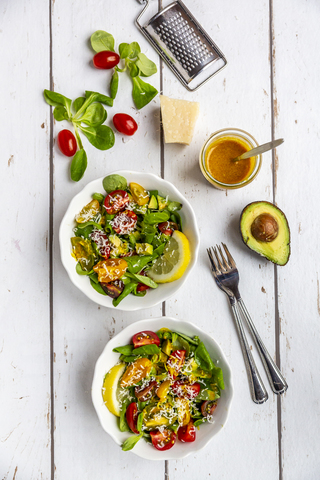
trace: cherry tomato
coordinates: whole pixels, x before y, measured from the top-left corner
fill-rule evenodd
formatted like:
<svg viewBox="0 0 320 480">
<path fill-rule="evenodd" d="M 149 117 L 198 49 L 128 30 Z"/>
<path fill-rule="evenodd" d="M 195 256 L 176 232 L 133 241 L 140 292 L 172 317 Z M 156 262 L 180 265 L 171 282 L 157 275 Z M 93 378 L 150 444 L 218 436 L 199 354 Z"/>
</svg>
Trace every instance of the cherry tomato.
<svg viewBox="0 0 320 480">
<path fill-rule="evenodd" d="M 178 429 L 178 439 L 182 442 L 191 442 L 195 441 L 196 437 L 196 427 L 195 429 L 192 419 L 186 426 L 180 427 Z"/>
<path fill-rule="evenodd" d="M 142 283 L 139 283 L 137 286 L 137 290 L 136 288 L 137 292 L 147 291 L 146 290 L 150 289 L 150 287 Z"/>
<path fill-rule="evenodd" d="M 137 131 L 138 127 L 137 123 L 136 122 L 130 115 L 122 113 L 118 113 L 114 115 L 113 120 L 114 127 L 121 133 L 126 135 L 131 136 Z"/>
<path fill-rule="evenodd" d="M 105 292 L 108 295 L 113 298 L 117 298 L 122 292 L 124 288 L 124 283 L 119 279 L 120 280 L 116 280 L 113 282 L 107 283 L 101 282 L 100 284 L 102 288 Z"/>
<path fill-rule="evenodd" d="M 137 405 L 135 402 L 131 402 L 133 403 L 129 404 L 126 410 L 126 418 L 129 428 L 131 429 L 133 433 L 138 434 L 140 433 L 137 429 L 137 424 L 138 412 Z"/>
<path fill-rule="evenodd" d="M 192 384 L 189 384 L 179 380 L 178 380 L 173 383 L 171 387 L 173 391 L 178 397 L 192 399 L 196 398 L 199 393 L 201 388 L 199 383 L 196 382 Z"/>
<path fill-rule="evenodd" d="M 213 413 L 217 406 L 217 402 L 213 401 L 204 401 L 201 406 L 201 412 L 204 417 L 211 417 Z"/>
<path fill-rule="evenodd" d="M 141 206 L 144 205 L 149 202 L 149 197 L 150 199 L 148 192 L 140 185 L 136 183 L 132 182 L 129 184 L 129 188 L 132 195 L 133 199 L 137 204 Z"/>
<path fill-rule="evenodd" d="M 101 260 L 95 265 L 94 265 L 93 269 L 98 275 L 98 281 L 104 283 L 109 283 L 114 281 L 120 279 L 125 272 L 128 266 L 127 262 L 123 259 L 117 258 L 110 258 L 106 260 Z"/>
<path fill-rule="evenodd" d="M 174 230 L 179 230 L 179 226 L 174 222 L 165 221 L 167 222 L 158 223 L 158 227 L 161 232 L 162 233 L 166 235 L 172 235 Z"/>
<path fill-rule="evenodd" d="M 151 431 L 150 434 L 153 446 L 158 450 L 164 451 L 169 449 L 172 448 L 176 440 L 176 435 L 173 431 L 168 429 L 164 429 L 164 430 L 160 432 L 159 430 Z"/>
<path fill-rule="evenodd" d="M 177 350 L 173 352 L 172 352 L 167 361 L 167 366 L 170 376 L 174 379 L 177 377 L 179 372 L 183 365 L 184 364 L 186 351 L 184 350 Z"/>
<path fill-rule="evenodd" d="M 92 231 L 92 232 L 89 236 L 95 243 L 96 244 L 100 254 L 103 258 L 108 259 L 110 255 L 110 246 L 107 235 L 101 230 L 96 229 Z"/>
<path fill-rule="evenodd" d="M 116 53 L 111 51 L 102 51 L 94 55 L 93 59 L 93 63 L 96 68 L 101 69 L 109 69 L 113 68 L 118 64 L 120 60 L 120 56 Z"/>
<path fill-rule="evenodd" d="M 118 213 L 114 219 L 111 222 L 112 227 L 117 234 L 127 234 L 131 232 L 135 229 L 137 221 L 137 215 L 132 211 L 128 210 L 124 210 L 123 212 Z"/>
<path fill-rule="evenodd" d="M 150 331 L 143 331 L 134 335 L 132 339 L 132 343 L 134 344 L 134 348 L 136 348 L 142 346 L 152 344 L 156 344 L 158 347 L 160 344 L 160 340 L 159 338 L 154 332 Z"/>
<path fill-rule="evenodd" d="M 70 157 L 74 156 L 77 150 L 77 144 L 76 139 L 72 132 L 66 129 L 64 129 L 58 133 L 57 139 L 57 143 L 60 150 L 64 155 Z"/>
<path fill-rule="evenodd" d="M 152 398 L 152 392 L 158 384 L 155 380 L 153 381 L 152 381 L 145 387 L 141 389 L 141 387 L 136 387 L 135 390 L 135 396 L 136 396 L 138 400 L 143 402 L 148 400 Z"/>
<path fill-rule="evenodd" d="M 124 209 L 126 204 L 130 202 L 130 200 L 128 194 L 123 190 L 115 190 L 106 196 L 104 202 L 104 209 L 105 207 L 107 213 L 110 214 L 115 214 Z"/>
</svg>

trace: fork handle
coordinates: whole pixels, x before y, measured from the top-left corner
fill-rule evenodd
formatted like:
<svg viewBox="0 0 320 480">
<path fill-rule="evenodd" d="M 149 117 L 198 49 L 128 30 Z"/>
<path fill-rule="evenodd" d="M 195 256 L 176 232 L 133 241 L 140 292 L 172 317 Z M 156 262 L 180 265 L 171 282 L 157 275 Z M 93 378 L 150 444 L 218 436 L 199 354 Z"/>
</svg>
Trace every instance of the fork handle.
<svg viewBox="0 0 320 480">
<path fill-rule="evenodd" d="M 249 326 L 251 332 L 253 336 L 270 383 L 271 388 L 275 394 L 282 394 L 287 390 L 288 386 L 283 376 L 267 350 L 257 331 L 257 330 L 247 310 L 242 298 L 238 298 L 238 303 L 240 310 Z"/>
<path fill-rule="evenodd" d="M 245 333 L 239 309 L 236 301 L 235 303 L 231 304 L 232 311 L 236 322 L 237 327 L 240 340 L 240 343 L 244 359 L 248 377 L 251 395 L 254 402 L 258 404 L 264 403 L 268 398 L 268 394 L 266 390 L 256 366 L 255 362 L 252 355 Z"/>
</svg>

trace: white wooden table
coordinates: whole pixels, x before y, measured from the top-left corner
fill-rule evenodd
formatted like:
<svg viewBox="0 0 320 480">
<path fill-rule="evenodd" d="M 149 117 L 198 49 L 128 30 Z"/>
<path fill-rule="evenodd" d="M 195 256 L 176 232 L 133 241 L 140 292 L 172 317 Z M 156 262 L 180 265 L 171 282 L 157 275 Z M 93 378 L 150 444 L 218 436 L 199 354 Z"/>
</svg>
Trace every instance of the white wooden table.
<svg viewBox="0 0 320 480">
<path fill-rule="evenodd" d="M 231 0 L 219 1 L 185 0 L 188 7 L 221 48 L 229 62 L 227 68 L 196 93 L 188 93 L 158 57 L 133 24 L 142 7 L 134 0 L 55 0 L 51 1 L 2 0 L 0 5 L 1 177 L 1 281 L 0 390 L 0 476 L 2 480 L 168 479 L 305 480 L 320 479 L 320 363 L 319 180 L 320 176 L 319 93 L 320 63 L 319 33 L 320 5 L 317 0 Z M 101 428 L 91 402 L 90 392 L 94 365 L 107 341 L 132 321 L 164 314 L 194 322 L 213 336 L 225 352 L 233 372 L 234 400 L 227 425 L 206 449 L 181 461 L 154 464 L 122 451 Z M 173 182 L 191 202 L 198 217 L 202 245 L 196 269 L 176 297 L 149 310 L 127 313 L 103 308 L 90 301 L 73 286 L 61 264 L 58 240 L 59 224 L 72 197 L 90 181 L 118 168 L 156 173 Z M 122 75 L 120 91 L 113 107 L 108 109 L 109 125 L 114 113 L 123 111 L 135 116 L 140 128 L 131 140 L 116 134 L 116 146 L 108 152 L 97 151 L 85 140 L 89 167 L 79 184 L 69 180 L 69 162 L 58 150 L 54 140 L 66 123 L 54 123 L 48 105 L 43 101 L 42 90 L 51 88 L 73 99 L 88 89 L 107 93 L 108 72 L 94 70 L 90 64 L 93 55 L 87 40 L 97 28 L 113 33 L 117 43 L 139 41 L 143 51 L 158 64 L 158 73 L 149 81 L 169 97 L 200 101 L 201 112 L 191 146 L 162 144 L 158 97 L 139 113 L 134 108 L 130 91 L 130 79 Z M 213 284 L 204 248 L 222 240 L 229 245 L 241 272 L 241 292 L 261 335 L 287 379 L 289 390 L 280 399 L 271 393 L 254 345 L 253 353 L 269 392 L 269 402 L 259 406 L 252 402 L 239 343 L 227 299 Z M 260 143 L 284 136 L 285 142 L 275 154 L 264 154 L 262 170 L 256 180 L 246 188 L 226 193 L 215 189 L 203 179 L 198 166 L 199 149 L 209 134 L 223 127 L 239 127 L 252 133 Z M 286 213 L 291 227 L 292 253 L 288 266 L 278 268 L 250 252 L 241 242 L 238 225 L 241 208 L 255 200 L 273 201 Z"/>
</svg>

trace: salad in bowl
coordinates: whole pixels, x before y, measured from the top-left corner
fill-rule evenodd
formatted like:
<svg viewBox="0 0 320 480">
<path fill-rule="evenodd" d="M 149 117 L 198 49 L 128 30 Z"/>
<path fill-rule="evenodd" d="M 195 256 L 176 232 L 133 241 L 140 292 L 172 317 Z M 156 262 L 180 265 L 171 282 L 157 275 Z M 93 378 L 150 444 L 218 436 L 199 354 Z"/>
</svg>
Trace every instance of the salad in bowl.
<svg viewBox="0 0 320 480">
<path fill-rule="evenodd" d="M 159 182 L 150 182 L 150 177 L 158 178 L 153 175 L 143 174 L 133 177 L 125 172 L 121 172 L 108 175 L 102 180 L 100 188 L 91 190 L 89 200 L 87 194 L 83 203 L 77 202 L 78 208 L 71 213 L 71 204 L 67 212 L 68 223 L 63 219 L 60 231 L 60 242 L 63 262 L 72 280 L 99 303 L 115 308 L 124 301 L 125 309 L 137 309 L 129 306 L 133 301 L 127 302 L 128 298 L 134 297 L 139 304 L 141 297 L 152 296 L 153 302 L 141 302 L 140 308 L 144 308 L 164 300 L 181 285 L 195 263 L 199 240 L 193 213 L 190 206 L 174 190 L 150 188 L 150 184 Z M 156 292 L 159 286 L 169 284 L 170 288 L 163 288 L 161 293 Z M 67 251 L 65 243 L 67 232 L 69 246 Z M 70 257 L 74 263 L 71 271 Z M 160 183 L 169 184 L 161 178 Z"/>
<path fill-rule="evenodd" d="M 135 323 L 110 341 L 97 363 L 94 378 L 92 390 L 93 401 L 102 425 L 125 451 L 131 450 L 141 456 L 153 459 L 181 458 L 201 448 L 219 431 L 226 420 L 232 395 L 230 370 L 220 350 L 212 339 L 193 325 L 165 317 Z M 128 341 L 119 345 L 119 338 Z"/>
</svg>

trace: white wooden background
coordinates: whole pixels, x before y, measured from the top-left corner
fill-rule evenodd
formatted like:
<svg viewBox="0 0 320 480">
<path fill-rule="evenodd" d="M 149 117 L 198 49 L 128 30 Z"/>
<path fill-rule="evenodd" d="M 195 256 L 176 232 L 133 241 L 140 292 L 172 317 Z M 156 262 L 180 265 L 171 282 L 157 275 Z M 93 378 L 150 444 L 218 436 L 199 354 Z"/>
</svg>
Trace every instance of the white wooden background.
<svg viewBox="0 0 320 480">
<path fill-rule="evenodd" d="M 0 201 L 2 233 L 1 237 L 0 434 L 0 479 L 5 480 L 141 479 L 166 480 L 215 478 L 233 480 L 318 480 L 320 476 L 320 391 L 319 380 L 320 358 L 319 186 L 320 170 L 319 110 L 320 47 L 319 36 L 320 5 L 318 0 L 206 0 L 185 0 L 188 7 L 221 48 L 229 62 L 227 68 L 196 93 L 188 93 L 160 60 L 133 24 L 142 7 L 135 0 L 45 0 L 2 0 L 0 5 L 1 177 Z M 164 314 L 195 322 L 218 340 L 232 367 L 235 395 L 227 427 L 203 451 L 184 460 L 155 464 L 120 450 L 100 426 L 91 402 L 90 389 L 95 362 L 109 338 L 133 321 Z M 71 284 L 61 264 L 58 240 L 58 227 L 71 198 L 90 181 L 116 169 L 128 168 L 155 173 L 174 183 L 191 202 L 198 217 L 201 234 L 201 252 L 194 273 L 174 299 L 148 310 L 130 313 L 105 309 L 89 301 Z M 108 109 L 110 123 L 114 112 L 127 112 L 135 116 L 140 128 L 131 140 L 116 134 L 116 146 L 108 152 L 97 151 L 85 140 L 89 163 L 85 176 L 77 185 L 69 179 L 69 161 L 59 153 L 55 141 L 58 132 L 67 125 L 53 123 L 49 106 L 43 101 L 42 90 L 49 87 L 74 99 L 87 89 L 105 92 L 110 73 L 93 69 L 88 39 L 97 28 L 113 33 L 117 43 L 139 41 L 143 51 L 157 63 L 160 72 L 149 80 L 166 95 L 200 102 L 201 112 L 191 146 L 162 145 L 158 98 L 140 112 L 134 110 L 130 92 L 130 80 L 121 75 L 121 87 L 113 109 Z M 266 404 L 255 406 L 250 397 L 244 364 L 227 299 L 213 284 L 204 247 L 222 241 L 228 243 L 241 273 L 240 289 L 265 343 L 280 364 L 290 388 L 281 399 L 272 394 L 254 347 L 254 354 L 271 396 Z M 286 139 L 275 155 L 265 153 L 259 177 L 248 187 L 228 193 L 213 189 L 203 178 L 198 167 L 199 148 L 210 133 L 224 127 L 240 127 L 252 133 L 261 144 L 279 136 Z M 287 213 L 292 235 L 292 256 L 287 266 L 278 268 L 251 253 L 241 242 L 238 225 L 240 212 L 245 205 L 254 200 L 274 201 Z"/>
</svg>

